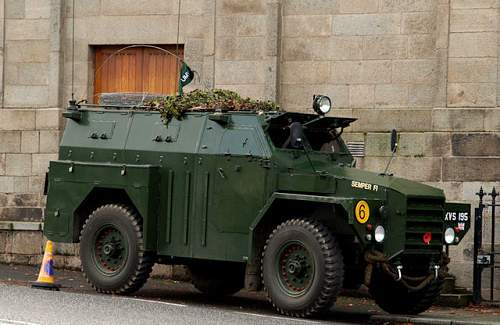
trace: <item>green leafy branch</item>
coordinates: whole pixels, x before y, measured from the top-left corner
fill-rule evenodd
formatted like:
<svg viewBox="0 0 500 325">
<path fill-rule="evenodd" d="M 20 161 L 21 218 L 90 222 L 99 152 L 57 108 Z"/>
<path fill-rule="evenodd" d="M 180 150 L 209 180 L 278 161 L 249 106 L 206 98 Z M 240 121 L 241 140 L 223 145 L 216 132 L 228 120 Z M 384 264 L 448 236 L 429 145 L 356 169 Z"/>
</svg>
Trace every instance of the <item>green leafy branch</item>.
<svg viewBox="0 0 500 325">
<path fill-rule="evenodd" d="M 168 96 L 155 98 L 147 102 L 146 105 L 150 110 L 155 110 L 159 111 L 164 122 L 168 123 L 172 118 L 181 119 L 184 113 L 190 111 L 211 111 L 215 110 L 232 111 L 280 111 L 279 105 L 272 101 L 267 101 L 255 100 L 248 98 L 243 98 L 234 91 L 219 89 L 212 89 L 210 90 L 197 90 L 187 93 L 182 96 Z"/>
</svg>

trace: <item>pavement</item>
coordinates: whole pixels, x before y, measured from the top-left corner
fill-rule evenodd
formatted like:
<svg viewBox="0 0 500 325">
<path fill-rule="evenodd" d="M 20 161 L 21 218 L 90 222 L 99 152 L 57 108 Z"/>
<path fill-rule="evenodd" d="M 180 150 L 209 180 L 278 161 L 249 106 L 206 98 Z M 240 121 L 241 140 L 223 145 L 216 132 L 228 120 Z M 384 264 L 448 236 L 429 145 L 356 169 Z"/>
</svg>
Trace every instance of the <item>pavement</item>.
<svg viewBox="0 0 500 325">
<path fill-rule="evenodd" d="M 37 278 L 38 268 L 0 264 L 0 325 L 9 324 L 146 324 L 308 324 L 414 324 L 473 325 L 500 324 L 500 308 L 473 306 L 459 309 L 440 307 L 434 307 L 418 316 L 390 315 L 380 310 L 371 299 L 354 295 L 340 297 L 332 310 L 318 318 L 312 319 L 294 319 L 277 314 L 261 293 L 241 291 L 234 296 L 217 299 L 208 298 L 197 292 L 191 284 L 167 280 L 150 279 L 145 287 L 132 296 L 119 296 L 98 294 L 87 284 L 80 272 L 56 270 L 57 281 L 62 287 L 60 293 L 29 288 L 29 282 Z"/>
</svg>

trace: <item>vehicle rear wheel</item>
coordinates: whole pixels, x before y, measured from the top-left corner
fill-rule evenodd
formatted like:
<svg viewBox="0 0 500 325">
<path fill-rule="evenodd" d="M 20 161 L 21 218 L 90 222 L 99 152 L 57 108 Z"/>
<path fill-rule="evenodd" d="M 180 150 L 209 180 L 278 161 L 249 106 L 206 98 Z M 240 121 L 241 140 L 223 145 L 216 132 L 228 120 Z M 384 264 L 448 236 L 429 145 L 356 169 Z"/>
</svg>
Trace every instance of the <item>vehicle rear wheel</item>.
<svg viewBox="0 0 500 325">
<path fill-rule="evenodd" d="M 89 283 L 99 292 L 122 294 L 134 292 L 141 288 L 148 278 L 154 263 L 153 256 L 144 251 L 142 225 L 138 216 L 133 210 L 123 205 L 107 204 L 96 209 L 86 221 L 81 232 L 80 241 L 80 255 L 84 274 Z"/>
<path fill-rule="evenodd" d="M 369 289 L 370 293 L 377 304 L 381 308 L 385 311 L 394 314 L 408 314 L 415 315 L 423 312 L 430 308 L 440 294 L 443 283 L 443 279 L 439 278 L 433 281 L 420 290 L 411 292 L 401 284 L 380 271 L 374 271 Z"/>
<path fill-rule="evenodd" d="M 189 265 L 189 269 L 191 274 L 192 282 L 196 289 L 205 294 L 211 296 L 225 296 L 232 295 L 241 290 L 244 286 L 244 276 L 245 268 L 243 264 L 238 263 L 201 262 Z"/>
<path fill-rule="evenodd" d="M 280 224 L 270 235 L 264 248 L 262 260 L 262 276 L 264 288 L 270 301 L 280 313 L 296 317 L 305 317 L 317 314 L 331 307 L 342 287 L 343 279 L 343 259 L 338 243 L 327 227 L 323 226 L 319 221 L 308 219 L 291 219 Z"/>
</svg>

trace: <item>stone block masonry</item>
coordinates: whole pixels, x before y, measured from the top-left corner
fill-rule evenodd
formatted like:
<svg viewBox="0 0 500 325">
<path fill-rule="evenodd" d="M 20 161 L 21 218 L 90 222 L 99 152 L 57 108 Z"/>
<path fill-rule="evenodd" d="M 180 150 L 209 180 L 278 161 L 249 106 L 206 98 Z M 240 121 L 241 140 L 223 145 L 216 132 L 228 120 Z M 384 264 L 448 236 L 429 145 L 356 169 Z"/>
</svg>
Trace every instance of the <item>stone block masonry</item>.
<svg viewBox="0 0 500 325">
<path fill-rule="evenodd" d="M 447 52 L 440 53 L 440 48 L 448 49 L 448 19 L 450 4 L 438 6 L 436 1 L 339 1 L 331 2 L 323 12 L 308 9 L 309 4 L 300 6 L 295 2 L 283 1 L 284 25 L 282 36 L 282 54 L 283 64 L 300 61 L 306 65 L 311 64 L 329 66 L 330 76 L 329 80 L 315 79 L 316 89 L 326 89 L 341 85 L 347 87 L 347 100 L 341 98 L 336 107 L 345 108 L 430 108 L 442 106 L 446 101 Z M 310 84 L 309 79 L 298 78 L 290 82 L 288 76 L 299 75 L 304 69 L 298 66 L 294 72 L 290 67 L 282 72 L 282 83 L 302 84 L 305 88 Z M 294 95 L 295 91 L 287 91 L 287 86 L 282 85 L 281 101 L 293 110 L 300 110 L 302 102 L 294 102 L 295 98 L 287 98 Z M 319 6 L 327 6 L 320 1 L 312 1 Z M 330 32 L 324 26 L 331 26 Z M 311 23 L 318 21 L 324 22 L 320 24 Z"/>
<path fill-rule="evenodd" d="M 498 24 L 498 4 L 481 7 L 463 3 L 459 5 L 453 3 L 450 11 L 449 36 L 449 49 L 447 105 L 453 107 L 497 107 L 498 81 L 498 48 L 497 44 Z"/>
<path fill-rule="evenodd" d="M 43 199 L 41 194 L 45 172 L 47 171 L 49 160 L 57 158 L 58 146 L 61 134 L 59 130 L 61 109 L 48 109 L 44 108 L 36 109 L 25 108 L 21 109 L 0 108 L 0 195 L 31 195 L 37 198 L 36 204 L 32 204 L 29 211 L 41 219 L 43 215 Z M 17 209 L 20 215 L 26 215 L 25 206 L 0 206 L 0 220 L 17 216 Z"/>
<path fill-rule="evenodd" d="M 235 90 L 246 96 L 276 100 L 288 111 L 309 111 L 313 94 L 328 94 L 335 103 L 334 115 L 355 117 L 359 120 L 344 134 L 345 138 L 366 142 L 366 157 L 360 159 L 359 166 L 375 171 L 383 170 L 388 159 L 389 129 L 396 128 L 400 133 L 400 148 L 391 169 L 395 174 L 443 188 L 449 199 L 475 203 L 475 193 L 481 185 L 500 188 L 500 114 L 499 3 L 495 0 L 199 0 L 182 0 L 180 42 L 184 47 L 186 60 L 201 75 L 189 88 L 218 87 Z M 99 45 L 151 44 L 158 45 L 176 44 L 177 38 L 178 0 L 125 1 L 113 0 L 75 0 L 75 18 L 71 1 L 53 0 L 5 0 L 0 2 L 0 56 L 0 222 L 42 222 L 45 199 L 41 194 L 49 160 L 57 158 L 58 144 L 64 128 L 61 113 L 72 93 L 79 99 L 92 98 L 95 63 L 93 48 Z M 0 233 L 0 261 L 37 264 L 44 239 L 36 230 L 10 231 L 4 228 Z M 471 232 L 459 247 L 451 249 L 454 260 L 452 267 L 460 285 L 469 286 Z M 61 248 L 57 262 L 66 267 L 79 267 L 76 247 L 69 245 Z M 75 61 L 72 62 L 73 20 L 75 24 Z"/>
</svg>

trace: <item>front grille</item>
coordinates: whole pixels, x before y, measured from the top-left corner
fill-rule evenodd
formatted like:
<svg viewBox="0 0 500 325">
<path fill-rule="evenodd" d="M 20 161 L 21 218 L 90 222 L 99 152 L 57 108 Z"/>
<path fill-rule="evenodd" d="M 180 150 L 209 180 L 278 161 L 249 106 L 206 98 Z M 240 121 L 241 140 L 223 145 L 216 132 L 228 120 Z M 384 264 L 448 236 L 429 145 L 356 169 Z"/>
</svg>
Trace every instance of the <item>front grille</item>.
<svg viewBox="0 0 500 325">
<path fill-rule="evenodd" d="M 443 217 L 444 211 L 443 206 L 445 202 L 441 199 L 417 198 L 409 198 L 407 204 L 406 234 L 405 249 L 406 252 L 425 252 L 434 251 L 441 252 L 443 244 Z M 429 232 L 432 234 L 432 238 L 428 245 L 424 243 L 423 236 Z"/>
</svg>

